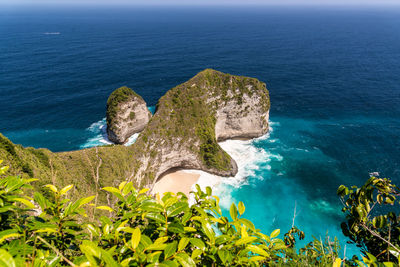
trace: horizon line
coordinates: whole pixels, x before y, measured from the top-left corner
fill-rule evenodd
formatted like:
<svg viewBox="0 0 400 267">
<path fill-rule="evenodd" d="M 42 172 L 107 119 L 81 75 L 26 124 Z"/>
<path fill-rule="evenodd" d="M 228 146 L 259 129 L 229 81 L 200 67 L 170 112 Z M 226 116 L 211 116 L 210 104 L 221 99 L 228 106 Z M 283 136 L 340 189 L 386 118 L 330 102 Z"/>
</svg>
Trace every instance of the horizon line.
<svg viewBox="0 0 400 267">
<path fill-rule="evenodd" d="M 108 2 L 100 2 L 94 3 L 89 0 L 85 0 L 78 2 L 67 2 L 55 3 L 51 1 L 49 2 L 45 1 L 32 3 L 23 0 L 19 2 L 18 1 L 10 2 L 0 0 L 0 6 L 4 5 L 11 6 L 94 6 L 92 7 L 101 6 L 147 6 L 152 7 L 156 6 L 163 7 L 182 7 L 195 6 L 214 7 L 218 6 L 225 7 L 232 7 L 236 6 L 240 7 L 247 6 L 273 6 L 296 7 L 301 6 L 341 6 L 345 7 L 350 6 L 356 7 L 373 6 L 400 6 L 400 2 L 395 2 L 388 0 L 377 3 L 353 3 L 350 1 L 344 1 L 346 0 L 325 3 L 321 2 L 312 2 L 294 3 L 293 0 L 287 0 L 286 2 L 282 2 L 278 3 L 274 2 L 263 3 L 257 2 L 249 2 L 245 4 L 241 2 L 225 3 L 212 3 L 208 2 L 182 3 L 171 2 L 167 3 L 163 2 L 141 2 L 137 3 L 121 2 L 112 3 Z"/>
<path fill-rule="evenodd" d="M 99 7 L 104 6 L 111 7 L 109 6 L 120 7 L 165 7 L 234 7 L 384 7 L 393 6 L 400 7 L 400 2 L 396 3 L 389 2 L 373 3 L 328 3 L 291 3 L 245 3 L 247 4 L 239 3 L 231 3 L 227 4 L 215 3 L 200 3 L 202 2 L 188 4 L 186 3 L 141 3 L 97 3 L 95 4 L 87 2 L 75 3 L 70 3 L 66 2 L 60 3 L 49 2 L 35 3 L 2 3 L 0 0 L 0 6 L 19 7 L 17 6 L 34 7 L 47 6 L 51 7 L 62 6 L 82 6 Z"/>
</svg>

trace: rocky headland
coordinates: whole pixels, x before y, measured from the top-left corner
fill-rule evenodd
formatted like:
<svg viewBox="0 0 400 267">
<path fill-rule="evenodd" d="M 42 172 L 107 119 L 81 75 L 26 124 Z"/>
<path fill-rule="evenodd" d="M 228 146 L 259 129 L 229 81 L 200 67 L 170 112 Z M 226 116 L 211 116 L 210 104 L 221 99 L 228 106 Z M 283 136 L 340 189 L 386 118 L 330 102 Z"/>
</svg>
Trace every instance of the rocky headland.
<svg viewBox="0 0 400 267">
<path fill-rule="evenodd" d="M 265 84 L 254 78 L 230 75 L 207 68 L 188 81 L 170 90 L 159 100 L 155 114 L 138 138 L 134 146 L 136 151 L 134 172 L 130 175 L 138 184 L 150 186 L 164 173 L 174 168 L 191 169 L 197 169 L 221 176 L 234 176 L 237 172 L 236 162 L 218 145 L 218 141 L 233 138 L 251 138 L 263 135 L 268 131 L 268 123 L 270 102 L 268 93 Z"/>
<path fill-rule="evenodd" d="M 221 176 L 234 176 L 237 172 L 237 166 L 234 160 L 218 145 L 218 141 L 235 138 L 247 139 L 260 136 L 268 132 L 268 124 L 270 103 L 269 94 L 265 84 L 257 79 L 227 74 L 206 68 L 188 81 L 169 90 L 158 102 L 154 116 L 149 112 L 143 99 L 129 88 L 121 87 L 111 94 L 107 103 L 107 119 L 109 139 L 121 145 L 134 133 L 140 132 L 139 136 L 134 144 L 127 147 L 120 145 L 111 145 L 68 152 L 54 153 L 46 149 L 25 148 L 12 142 L 0 134 L 0 159 L 4 159 L 13 174 L 39 178 L 38 186 L 49 183 L 61 186 L 74 183 L 78 192 L 85 195 L 92 194 L 102 187 L 115 185 L 124 180 L 132 180 L 137 187 L 152 187 L 156 181 L 166 173 L 175 169 L 197 169 Z M 99 197 L 104 203 L 107 194 L 102 192 Z"/>
</svg>

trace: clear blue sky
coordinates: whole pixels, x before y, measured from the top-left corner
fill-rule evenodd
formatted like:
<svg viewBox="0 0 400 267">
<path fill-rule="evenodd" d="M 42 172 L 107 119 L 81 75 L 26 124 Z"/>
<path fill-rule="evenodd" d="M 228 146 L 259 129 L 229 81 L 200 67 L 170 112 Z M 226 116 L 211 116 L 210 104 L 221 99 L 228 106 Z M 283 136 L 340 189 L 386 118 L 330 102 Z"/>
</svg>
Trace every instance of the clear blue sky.
<svg viewBox="0 0 400 267">
<path fill-rule="evenodd" d="M 0 0 L 0 4 L 26 4 L 30 5 L 41 4 L 50 4 L 54 5 L 61 4 L 73 4 L 108 5 L 182 5 L 400 5 L 400 0 Z"/>
</svg>

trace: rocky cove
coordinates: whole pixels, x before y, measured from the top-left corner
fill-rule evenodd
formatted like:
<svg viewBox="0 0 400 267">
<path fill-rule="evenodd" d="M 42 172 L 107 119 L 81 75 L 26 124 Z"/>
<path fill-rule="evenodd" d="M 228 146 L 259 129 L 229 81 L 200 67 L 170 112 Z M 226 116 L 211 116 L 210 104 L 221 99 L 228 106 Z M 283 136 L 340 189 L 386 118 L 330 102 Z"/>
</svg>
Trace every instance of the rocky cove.
<svg viewBox="0 0 400 267">
<path fill-rule="evenodd" d="M 151 186 L 161 176 L 172 168 L 193 169 L 201 170 L 221 176 L 234 176 L 237 172 L 237 163 L 218 145 L 217 141 L 235 138 L 253 138 L 263 135 L 268 131 L 269 97 L 265 84 L 253 78 L 243 77 L 226 74 L 207 68 L 188 81 L 170 90 L 159 101 L 155 114 L 146 126 L 142 125 L 135 125 L 135 127 L 144 129 L 133 146 L 137 152 L 135 159 L 135 168 L 130 177 L 139 185 Z M 125 106 L 129 104 L 133 106 L 139 105 L 135 98 L 131 102 L 121 101 L 120 105 Z M 129 129 L 128 123 L 120 119 L 119 124 Z M 107 121 L 113 121 L 114 117 L 107 117 Z M 130 136 L 124 136 L 120 139 L 126 139 Z M 141 117 L 140 112 L 136 117 Z"/>
<path fill-rule="evenodd" d="M 166 173 L 175 169 L 196 169 L 220 176 L 234 176 L 237 172 L 237 163 L 218 145 L 218 141 L 230 139 L 249 139 L 263 135 L 268 132 L 268 126 L 270 102 L 269 95 L 265 83 L 253 78 L 227 74 L 206 68 L 188 81 L 169 90 L 158 102 L 155 113 L 152 117 L 143 99 L 132 90 L 126 87 L 122 87 L 114 91 L 107 102 L 107 119 L 109 139 L 118 144 L 67 152 L 53 153 L 46 149 L 23 148 L 22 146 L 12 144 L 7 138 L 1 136 L 0 157 L 4 159 L 13 173 L 25 176 L 44 178 L 39 180 L 41 185 L 51 182 L 61 186 L 72 183 L 77 185 L 76 190 L 81 194 L 93 193 L 103 186 L 114 185 L 124 180 L 133 181 L 137 188 L 153 187 L 156 181 Z M 126 147 L 122 145 L 132 134 L 141 132 L 133 145 Z M 105 193 L 101 193 L 100 201 L 106 199 Z"/>
</svg>

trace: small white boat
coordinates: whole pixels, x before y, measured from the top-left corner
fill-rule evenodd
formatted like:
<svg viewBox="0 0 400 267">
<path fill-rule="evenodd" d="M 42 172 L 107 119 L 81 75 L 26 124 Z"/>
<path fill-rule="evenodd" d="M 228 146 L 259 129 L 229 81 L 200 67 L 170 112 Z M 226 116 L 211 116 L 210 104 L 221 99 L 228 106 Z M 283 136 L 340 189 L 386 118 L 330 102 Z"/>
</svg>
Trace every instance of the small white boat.
<svg viewBox="0 0 400 267">
<path fill-rule="evenodd" d="M 379 176 L 379 172 L 371 172 L 369 173 L 370 177 L 378 177 Z"/>
</svg>

